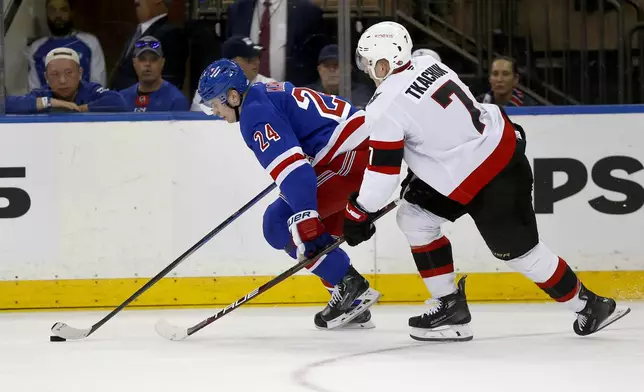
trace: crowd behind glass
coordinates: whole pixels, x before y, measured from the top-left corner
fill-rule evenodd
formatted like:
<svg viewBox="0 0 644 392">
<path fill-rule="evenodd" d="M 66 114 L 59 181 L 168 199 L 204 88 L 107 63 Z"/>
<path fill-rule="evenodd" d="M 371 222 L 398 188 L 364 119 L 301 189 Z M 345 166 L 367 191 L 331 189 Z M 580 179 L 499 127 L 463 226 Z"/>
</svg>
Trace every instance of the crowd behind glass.
<svg viewBox="0 0 644 392">
<path fill-rule="evenodd" d="M 30 93 L 20 96 L 7 96 L 6 103 L 6 114 L 32 114 L 54 112 L 134 112 L 203 111 L 197 91 L 182 93 L 188 57 L 187 43 L 182 29 L 168 21 L 168 9 L 172 0 L 134 0 L 139 24 L 129 40 L 125 43 L 121 57 L 108 77 L 102 47 L 97 37 L 90 33 L 74 30 L 72 20 L 72 11 L 69 0 L 46 0 L 47 23 L 50 34 L 35 41 L 27 48 L 29 64 L 28 84 Z M 267 1 L 237 0 L 227 10 L 228 22 L 220 52 L 222 57 L 231 59 L 239 64 L 251 82 L 289 81 L 298 86 L 305 86 L 329 95 L 338 95 L 340 90 L 339 47 L 325 36 L 321 8 L 306 0 L 271 0 Z M 502 57 L 495 60 L 490 70 L 489 91 L 479 96 L 479 101 L 506 106 L 528 106 L 537 104 L 515 87 L 519 81 L 514 59 Z M 353 78 L 351 89 L 351 101 L 358 107 L 364 107 L 374 93 L 372 85 Z M 414 56 L 430 55 L 440 60 L 440 54 L 426 48 L 416 48 Z"/>
</svg>

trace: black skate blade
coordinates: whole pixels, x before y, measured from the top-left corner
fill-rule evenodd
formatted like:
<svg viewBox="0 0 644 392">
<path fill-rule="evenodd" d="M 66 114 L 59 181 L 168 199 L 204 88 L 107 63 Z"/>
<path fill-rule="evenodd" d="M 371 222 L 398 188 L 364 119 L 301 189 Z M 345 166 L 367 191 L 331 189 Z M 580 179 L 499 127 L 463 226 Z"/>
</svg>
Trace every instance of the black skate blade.
<svg viewBox="0 0 644 392">
<path fill-rule="evenodd" d="M 604 321 L 594 333 L 595 333 L 603 329 L 624 317 L 625 316 L 630 313 L 631 309 L 628 307 L 616 307 L 615 311 Z"/>
<path fill-rule="evenodd" d="M 369 321 L 357 323 L 358 322 L 350 322 L 339 327 L 332 329 L 322 327 L 315 325 L 316 329 L 326 331 L 341 331 L 354 330 L 369 329 L 373 329 L 377 327 L 373 321 L 369 320 Z"/>
<path fill-rule="evenodd" d="M 464 342 L 473 340 L 473 335 L 471 336 L 466 337 L 462 338 L 421 338 L 410 334 L 410 337 L 415 340 L 419 341 L 430 342 Z"/>
<path fill-rule="evenodd" d="M 351 322 L 344 325 L 340 328 L 338 329 L 342 330 L 346 330 L 367 329 L 373 329 L 376 327 L 374 322 L 370 320 L 369 321 L 363 322 Z"/>
<path fill-rule="evenodd" d="M 361 302 L 351 310 L 331 320 L 327 320 L 327 330 L 331 330 L 343 327 L 355 318 L 367 310 L 377 302 L 381 295 L 379 292 L 373 289 L 369 288 L 361 295 L 356 299 Z"/>
<path fill-rule="evenodd" d="M 351 330 L 368 329 L 372 329 L 376 327 L 374 322 L 371 319 L 371 315 L 370 310 L 367 310 L 362 313 L 346 324 L 333 330 Z M 319 325 L 318 321 L 318 317 L 316 314 L 315 327 L 319 330 L 329 330 L 326 326 Z M 325 324 L 327 322 L 321 321 Z"/>
<path fill-rule="evenodd" d="M 441 327 L 432 329 L 412 328 L 410 335 L 411 338 L 418 341 L 433 342 L 460 342 L 471 341 L 473 338 L 473 334 L 468 324 L 463 324 L 461 325 L 452 325 L 447 328 Z"/>
</svg>

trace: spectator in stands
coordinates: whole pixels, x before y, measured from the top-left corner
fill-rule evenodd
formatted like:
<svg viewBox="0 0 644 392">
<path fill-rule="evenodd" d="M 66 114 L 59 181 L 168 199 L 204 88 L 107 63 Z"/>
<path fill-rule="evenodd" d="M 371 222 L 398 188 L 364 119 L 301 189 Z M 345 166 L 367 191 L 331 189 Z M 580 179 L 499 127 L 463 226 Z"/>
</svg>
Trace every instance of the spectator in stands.
<svg viewBox="0 0 644 392">
<path fill-rule="evenodd" d="M 514 59 L 507 57 L 498 57 L 492 64 L 489 76 L 490 91 L 478 97 L 478 101 L 482 103 L 492 103 L 501 106 L 536 106 L 537 102 L 533 99 L 525 94 L 516 87 L 519 80 L 518 68 Z"/>
<path fill-rule="evenodd" d="M 187 100 L 180 90 L 162 78 L 162 73 L 165 62 L 162 45 L 159 40 L 151 36 L 145 36 L 135 43 L 133 63 L 139 82 L 132 86 L 120 92 L 125 100 L 128 110 L 136 112 L 159 111 L 188 111 L 189 107 Z"/>
<path fill-rule="evenodd" d="M 68 0 L 46 0 L 46 6 L 47 22 L 51 36 L 41 38 L 33 42 L 27 49 L 29 64 L 29 75 L 28 82 L 30 90 L 44 88 L 47 84 L 45 78 L 45 56 L 53 49 L 61 47 L 71 48 L 79 54 L 81 66 L 85 71 L 83 75 L 83 80 L 97 83 L 104 86 L 106 82 L 106 73 L 104 55 L 100 43 L 94 35 L 84 32 L 75 31 L 73 27 L 71 6 Z"/>
<path fill-rule="evenodd" d="M 307 87 L 317 91 L 332 95 L 339 95 L 340 83 L 339 58 L 338 45 L 332 44 L 324 47 L 320 52 L 318 58 L 318 64 L 317 68 L 319 76 L 319 80 L 315 83 Z M 356 82 L 352 83 L 351 100 L 352 104 L 360 108 L 364 108 L 372 97 L 374 91 L 365 85 Z"/>
<path fill-rule="evenodd" d="M 248 36 L 265 49 L 261 54 L 261 66 L 259 72 L 264 75 L 280 81 L 291 81 L 294 85 L 302 86 L 313 83 L 317 78 L 315 70 L 317 57 L 320 50 L 328 41 L 320 8 L 309 0 L 238 0 L 228 7 L 227 37 L 238 35 Z"/>
<path fill-rule="evenodd" d="M 7 98 L 6 109 L 7 114 L 29 114 L 52 111 L 93 112 L 122 112 L 126 109 L 123 97 L 117 92 L 109 90 L 94 82 L 86 82 L 81 80 L 83 72 L 80 63 L 79 55 L 72 48 L 55 48 L 45 56 L 45 71 L 48 88 L 34 90 L 23 96 L 11 96 Z"/>
<path fill-rule="evenodd" d="M 132 37 L 127 44 L 120 59 L 113 72 L 110 85 L 114 90 L 122 90 L 131 86 L 137 82 L 137 77 L 132 60 L 136 42 L 143 36 L 153 36 L 160 41 L 164 49 L 166 60 L 163 73 L 163 78 L 181 90 L 185 76 L 188 43 L 181 29 L 168 22 L 168 7 L 173 0 L 134 0 L 137 17 L 140 23 Z"/>
<path fill-rule="evenodd" d="M 262 47 L 254 43 L 250 38 L 242 36 L 233 36 L 226 40 L 222 47 L 222 54 L 224 58 L 227 58 L 239 64 L 251 84 L 258 82 L 267 83 L 275 80 L 259 73 L 260 64 L 260 55 L 263 49 Z M 201 111 L 204 110 L 200 107 L 201 97 L 197 91 L 195 94 L 190 111 Z"/>
</svg>

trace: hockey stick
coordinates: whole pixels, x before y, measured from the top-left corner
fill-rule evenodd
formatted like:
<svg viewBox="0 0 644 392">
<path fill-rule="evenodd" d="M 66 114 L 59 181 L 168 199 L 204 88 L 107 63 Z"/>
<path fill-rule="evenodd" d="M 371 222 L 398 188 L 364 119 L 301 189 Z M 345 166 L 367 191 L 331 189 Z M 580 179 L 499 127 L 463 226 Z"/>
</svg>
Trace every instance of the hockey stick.
<svg viewBox="0 0 644 392">
<path fill-rule="evenodd" d="M 163 319 L 158 321 L 155 326 L 156 333 L 169 340 L 178 341 L 183 340 L 238 308 L 245 303 L 263 293 L 293 275 L 306 266 L 316 261 L 321 257 L 336 249 L 345 242 L 344 237 L 341 237 L 332 244 L 322 250 L 319 254 L 312 258 L 302 260 L 290 268 L 268 282 L 250 292 L 208 318 L 189 328 L 184 328 L 173 326 Z M 377 212 L 374 221 L 380 218 L 395 208 L 401 199 L 396 199 Z"/>
<path fill-rule="evenodd" d="M 217 234 L 272 191 L 277 186 L 274 182 L 265 189 L 205 236 L 155 276 L 142 287 L 97 323 L 86 329 L 80 329 L 74 328 L 62 322 L 58 322 L 53 325 L 51 330 L 54 335 L 65 339 L 70 339 L 74 340 L 86 338 L 94 332 L 128 305 L 160 280 L 198 249 L 204 245 Z"/>
</svg>

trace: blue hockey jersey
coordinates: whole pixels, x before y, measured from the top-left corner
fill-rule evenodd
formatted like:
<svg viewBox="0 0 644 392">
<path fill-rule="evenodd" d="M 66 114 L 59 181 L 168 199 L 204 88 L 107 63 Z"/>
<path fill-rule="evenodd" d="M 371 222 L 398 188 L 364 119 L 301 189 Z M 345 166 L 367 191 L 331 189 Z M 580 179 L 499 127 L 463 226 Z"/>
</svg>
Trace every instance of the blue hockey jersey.
<svg viewBox="0 0 644 392">
<path fill-rule="evenodd" d="M 81 80 L 74 101 L 78 106 L 88 104 L 88 112 L 122 112 L 126 111 L 126 105 L 124 99 L 118 92 L 107 89 L 96 83 L 89 82 L 85 82 Z M 41 97 L 55 98 L 50 88 L 33 90 L 28 94 L 21 96 L 11 96 L 7 97 L 6 106 L 6 114 L 34 114 L 39 112 L 37 108 L 37 99 Z M 50 110 L 42 110 L 45 112 Z"/>
<path fill-rule="evenodd" d="M 308 88 L 295 87 L 289 82 L 254 83 L 245 96 L 240 113 L 240 124 L 242 135 L 248 147 L 252 149 L 261 165 L 265 168 L 279 187 L 286 200 L 294 211 L 317 210 L 317 178 L 313 166 L 318 165 L 325 166 L 335 157 L 345 152 L 352 150 L 369 137 L 369 133 L 364 124 L 364 111 L 358 109 L 339 97 L 323 94 Z"/>
</svg>

